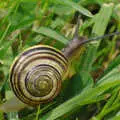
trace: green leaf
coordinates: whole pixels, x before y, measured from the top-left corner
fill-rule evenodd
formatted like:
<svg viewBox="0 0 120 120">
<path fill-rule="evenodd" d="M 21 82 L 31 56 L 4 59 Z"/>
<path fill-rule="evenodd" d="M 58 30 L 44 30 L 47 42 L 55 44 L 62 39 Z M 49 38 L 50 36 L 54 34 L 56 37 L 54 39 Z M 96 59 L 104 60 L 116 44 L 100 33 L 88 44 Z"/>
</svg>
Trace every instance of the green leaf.
<svg viewBox="0 0 120 120">
<path fill-rule="evenodd" d="M 78 74 L 80 74 L 82 83 L 83 84 L 83 88 L 88 87 L 86 86 L 91 86 L 91 88 L 94 84 L 94 81 L 91 75 L 88 71 L 82 71 Z"/>
<path fill-rule="evenodd" d="M 15 40 L 16 38 L 19 34 L 19 30 L 14 32 L 14 36 L 12 37 L 11 38 L 11 39 L 6 41 L 2 46 L 0 49 L 0 55 L 3 60 L 4 55 L 5 57 L 6 55 L 8 51 L 8 50 L 12 44 Z"/>
<path fill-rule="evenodd" d="M 16 112 L 12 112 L 8 113 L 8 119 L 11 120 L 20 120 L 18 117 L 18 113 Z"/>
<path fill-rule="evenodd" d="M 65 22 L 65 21 L 60 18 L 56 18 L 56 20 L 54 21 L 52 21 L 51 26 L 52 29 L 54 29 L 59 26 L 64 26 Z"/>
<path fill-rule="evenodd" d="M 21 0 L 21 2 L 37 2 L 39 0 Z"/>
<path fill-rule="evenodd" d="M 115 87 L 116 85 L 120 85 L 120 80 L 116 80 L 116 81 L 103 84 L 104 85 L 100 85 L 95 88 L 87 87 L 89 88 L 84 89 L 82 93 L 78 95 L 64 103 L 60 105 L 51 111 L 49 112 L 38 120 L 55 120 L 64 116 L 68 114 L 72 114 L 73 111 L 79 108 L 84 105 L 97 102 L 98 101 L 102 99 L 99 98 L 99 94 L 100 95 L 112 87 Z"/>
<path fill-rule="evenodd" d="M 82 14 L 89 17 L 93 17 L 93 16 L 90 11 L 89 11 L 80 5 L 76 3 L 69 0 L 62 0 L 60 1 L 71 7 L 78 11 Z"/>
<path fill-rule="evenodd" d="M 120 119 L 120 115 L 118 116 L 116 116 L 111 119 L 108 120 L 119 120 Z"/>
<path fill-rule="evenodd" d="M 119 23 L 120 19 L 120 4 L 117 4 L 114 9 L 114 16 L 116 19 L 116 21 L 117 19 Z"/>
<path fill-rule="evenodd" d="M 119 93 L 118 92 L 119 92 L 119 89 L 117 89 L 117 91 L 111 97 L 104 106 L 101 112 L 96 116 L 97 118 L 100 119 L 100 120 L 103 119 L 104 116 L 112 111 L 111 111 L 115 109 L 113 107 L 117 108 L 115 106 L 116 106 L 116 104 L 115 105 L 113 105 L 115 103 L 115 101 L 117 99 L 117 97 L 119 97 Z M 120 104 L 119 105 L 120 106 Z M 118 104 L 118 103 L 117 103 Z M 117 106 L 118 107 L 118 106 Z M 112 108 L 112 109 L 111 109 Z"/>
<path fill-rule="evenodd" d="M 41 27 L 37 30 L 33 30 L 34 32 L 42 34 L 48 37 L 50 37 L 61 42 L 62 43 L 66 45 L 68 43 L 68 39 L 67 39 L 59 33 L 54 30 L 51 29 L 46 27 Z"/>
<path fill-rule="evenodd" d="M 101 76 L 104 76 L 114 68 L 118 66 L 120 63 L 120 55 L 118 56 L 112 61 L 104 72 L 105 73 Z"/>
<path fill-rule="evenodd" d="M 80 72 L 85 71 L 86 72 L 90 72 L 92 69 L 92 65 L 94 61 L 94 57 L 96 56 L 94 56 L 96 52 L 95 49 L 96 46 L 93 44 L 92 46 L 92 44 L 86 48 L 86 50 L 82 55 L 81 57 L 80 55 L 80 59 L 79 63 L 80 61 L 79 68 Z"/>
<path fill-rule="evenodd" d="M 120 79 L 120 73 L 119 75 L 120 71 L 120 65 L 119 65 L 113 69 L 104 76 L 99 80 L 98 79 L 97 85 L 102 84 L 106 83 L 104 82 L 109 82 L 113 81 L 117 79 Z"/>
<path fill-rule="evenodd" d="M 7 34 L 9 29 L 11 26 L 11 24 L 9 23 L 5 31 L 0 39 L 0 45 L 3 44 L 3 41 Z"/>
<path fill-rule="evenodd" d="M 90 74 L 86 72 L 81 72 L 79 75 L 79 73 L 75 75 L 69 80 L 65 80 L 63 84 L 62 85 L 62 91 L 60 95 L 61 99 L 68 100 L 70 98 L 74 97 L 76 95 L 80 94 L 81 91 L 87 86 L 91 86 L 92 88 L 93 84 L 93 80 Z M 60 99 L 59 97 L 58 99 Z M 71 92 L 68 92 L 69 91 Z"/>
<path fill-rule="evenodd" d="M 54 13 L 59 15 L 63 17 L 63 15 L 69 15 L 75 10 L 69 6 L 65 5 L 61 5 L 59 4 L 57 5 L 52 6 L 52 8 L 50 8 L 50 12 L 51 11 Z"/>
<path fill-rule="evenodd" d="M 100 35 L 99 36 L 104 34 L 105 31 L 109 22 L 111 16 L 113 11 L 114 4 L 112 3 L 108 4 L 103 4 L 102 8 L 101 8 L 99 13 L 95 16 L 95 23 L 93 27 L 92 33 L 96 35 Z"/>
</svg>

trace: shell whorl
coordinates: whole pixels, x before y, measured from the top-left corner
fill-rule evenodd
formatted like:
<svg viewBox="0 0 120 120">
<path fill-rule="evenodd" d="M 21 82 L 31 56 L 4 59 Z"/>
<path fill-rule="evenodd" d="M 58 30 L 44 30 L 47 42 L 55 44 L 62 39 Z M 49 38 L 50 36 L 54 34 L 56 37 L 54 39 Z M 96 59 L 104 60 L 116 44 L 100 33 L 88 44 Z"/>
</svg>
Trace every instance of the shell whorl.
<svg viewBox="0 0 120 120">
<path fill-rule="evenodd" d="M 64 56 L 60 51 L 52 47 L 45 45 L 37 45 L 39 46 L 32 47 L 29 49 L 25 51 L 18 57 L 16 59 L 13 64 L 11 68 L 10 79 L 11 86 L 15 94 L 21 101 L 25 103 L 33 106 L 38 105 L 38 104 L 47 102 L 53 99 L 59 92 L 61 85 L 61 81 L 63 78 L 63 77 L 67 71 L 68 63 L 67 59 Z"/>
</svg>

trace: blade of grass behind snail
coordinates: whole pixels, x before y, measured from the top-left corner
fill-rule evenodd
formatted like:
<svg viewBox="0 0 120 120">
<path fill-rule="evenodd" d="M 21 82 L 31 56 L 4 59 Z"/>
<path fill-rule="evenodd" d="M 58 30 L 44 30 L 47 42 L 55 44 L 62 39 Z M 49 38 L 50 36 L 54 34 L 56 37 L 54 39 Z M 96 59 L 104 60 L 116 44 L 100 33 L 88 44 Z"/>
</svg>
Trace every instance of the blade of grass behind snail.
<svg viewBox="0 0 120 120">
<path fill-rule="evenodd" d="M 1 105 L 0 106 L 0 111 L 3 112 L 16 112 L 28 106 L 22 102 L 16 97 L 15 96 L 13 97 L 6 102 Z"/>
</svg>

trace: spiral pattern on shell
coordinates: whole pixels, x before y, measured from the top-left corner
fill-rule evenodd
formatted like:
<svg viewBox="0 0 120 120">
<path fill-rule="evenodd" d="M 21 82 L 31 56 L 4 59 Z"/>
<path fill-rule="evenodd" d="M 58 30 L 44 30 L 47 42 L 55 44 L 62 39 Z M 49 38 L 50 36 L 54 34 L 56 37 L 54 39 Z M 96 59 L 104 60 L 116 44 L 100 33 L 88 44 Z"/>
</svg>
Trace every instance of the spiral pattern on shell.
<svg viewBox="0 0 120 120">
<path fill-rule="evenodd" d="M 21 101 L 25 103 L 33 106 L 38 105 L 38 104 L 47 102 L 53 99 L 59 93 L 61 86 L 61 82 L 66 72 L 67 72 L 68 62 L 64 55 L 58 50 L 52 47 L 45 45 L 37 45 L 39 46 L 32 47 L 29 49 L 25 51 L 18 57 L 16 59 L 13 64 L 11 68 L 10 79 L 11 86 L 15 94 Z"/>
</svg>

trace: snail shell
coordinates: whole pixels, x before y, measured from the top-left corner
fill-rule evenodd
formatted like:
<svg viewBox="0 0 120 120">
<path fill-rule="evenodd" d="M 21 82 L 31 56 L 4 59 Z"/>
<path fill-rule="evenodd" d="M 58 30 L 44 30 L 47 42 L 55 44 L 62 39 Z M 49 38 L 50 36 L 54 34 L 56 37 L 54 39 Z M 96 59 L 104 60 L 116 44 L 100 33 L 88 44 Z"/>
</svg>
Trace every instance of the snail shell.
<svg viewBox="0 0 120 120">
<path fill-rule="evenodd" d="M 11 86 L 15 94 L 23 103 L 28 104 L 32 106 L 39 105 L 40 103 L 44 103 L 49 101 L 53 99 L 59 93 L 61 86 L 61 82 L 64 77 L 66 72 L 67 72 L 68 62 L 65 56 L 58 50 L 52 47 L 45 45 L 37 45 L 39 46 L 32 47 L 23 52 L 20 56 L 16 58 L 11 68 L 10 76 L 10 80 Z"/>
</svg>

